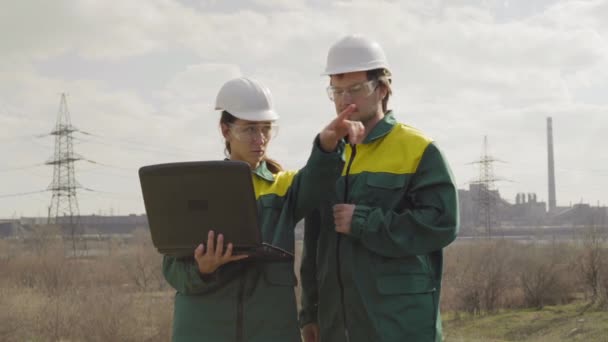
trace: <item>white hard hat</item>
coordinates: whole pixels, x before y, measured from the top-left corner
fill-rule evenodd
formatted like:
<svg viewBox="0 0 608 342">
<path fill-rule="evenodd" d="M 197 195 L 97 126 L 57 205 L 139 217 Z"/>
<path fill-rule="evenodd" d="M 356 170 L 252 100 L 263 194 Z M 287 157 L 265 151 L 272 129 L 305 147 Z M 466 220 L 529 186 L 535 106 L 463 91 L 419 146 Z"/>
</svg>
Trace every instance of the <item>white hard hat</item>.
<svg viewBox="0 0 608 342">
<path fill-rule="evenodd" d="M 323 75 L 331 75 L 351 72 L 364 71 L 382 68 L 389 70 L 388 63 L 384 51 L 378 43 L 366 37 L 359 35 L 350 35 L 342 38 L 331 47 L 328 53 L 326 68 Z"/>
<path fill-rule="evenodd" d="M 272 97 L 269 89 L 257 81 L 249 78 L 242 77 L 230 80 L 222 86 L 216 98 L 215 110 L 223 110 L 228 112 L 237 118 L 250 121 L 266 121 L 277 120 L 280 116 L 273 110 Z"/>
</svg>

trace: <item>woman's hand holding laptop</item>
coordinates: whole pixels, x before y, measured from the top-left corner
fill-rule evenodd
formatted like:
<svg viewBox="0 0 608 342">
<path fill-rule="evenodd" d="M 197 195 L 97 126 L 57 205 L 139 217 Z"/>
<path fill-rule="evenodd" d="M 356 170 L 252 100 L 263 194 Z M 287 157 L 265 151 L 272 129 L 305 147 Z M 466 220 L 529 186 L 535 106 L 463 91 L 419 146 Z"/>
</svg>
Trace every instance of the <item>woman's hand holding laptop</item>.
<svg viewBox="0 0 608 342">
<path fill-rule="evenodd" d="M 218 235 L 216 244 L 214 244 L 215 238 L 215 233 L 211 230 L 208 234 L 208 238 L 206 246 L 204 244 L 200 244 L 194 251 L 194 257 L 198 265 L 199 272 L 204 275 L 212 274 L 222 265 L 231 262 L 243 259 L 248 257 L 248 255 L 241 255 L 241 254 L 233 256 L 232 251 L 233 245 L 229 242 L 224 253 L 224 236 L 221 234 Z"/>
</svg>

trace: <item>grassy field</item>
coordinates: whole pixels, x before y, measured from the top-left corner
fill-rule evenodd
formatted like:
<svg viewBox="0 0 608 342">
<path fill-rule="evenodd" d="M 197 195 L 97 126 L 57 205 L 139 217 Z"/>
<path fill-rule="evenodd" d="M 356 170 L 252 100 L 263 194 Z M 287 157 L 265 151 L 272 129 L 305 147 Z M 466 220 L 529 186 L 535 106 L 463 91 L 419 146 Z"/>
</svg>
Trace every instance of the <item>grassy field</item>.
<svg viewBox="0 0 608 342">
<path fill-rule="evenodd" d="M 462 314 L 458 315 L 452 313 L 444 315 L 444 335 L 446 342 L 468 342 L 481 341 L 485 342 L 512 341 L 528 341 L 543 342 L 566 341 L 608 341 L 608 312 L 587 309 L 585 301 L 579 301 L 571 304 L 556 306 L 548 306 L 540 310 L 529 309 L 507 310 L 494 314 L 474 318 Z"/>
<path fill-rule="evenodd" d="M 587 300 L 579 299 L 571 303 L 562 305 L 549 305 L 540 309 L 520 308 L 507 310 L 503 309 L 491 314 L 475 315 L 460 311 L 446 311 L 443 315 L 444 342 L 484 342 L 515 341 L 546 342 L 571 341 L 608 342 L 608 310 L 598 310 L 596 306 L 590 307 Z M 447 250 L 446 257 L 451 260 L 445 264 L 449 268 L 446 274 L 461 273 L 459 269 L 469 261 L 478 260 L 480 265 L 481 257 L 476 254 L 467 254 L 472 246 L 455 244 Z M 458 307 L 456 298 L 462 293 L 456 284 L 444 283 L 446 296 L 442 299 L 442 309 Z M 528 254 L 530 250 L 520 249 L 516 253 L 528 260 L 527 265 L 532 264 L 530 258 L 535 258 L 535 262 L 543 261 L 544 256 L 537 253 Z M 575 282 L 576 272 L 567 274 L 558 268 L 559 275 Z M 511 250 L 512 245 L 502 246 L 488 246 L 500 255 L 502 249 Z M 296 243 L 296 271 L 298 268 L 299 258 L 301 251 L 301 243 Z M 572 286 L 566 286 L 562 283 L 559 289 L 547 287 L 548 292 L 564 289 L 572 292 Z M 560 246 L 561 254 L 564 258 L 568 249 L 573 247 Z M 502 255 L 501 260 L 509 263 L 509 258 L 514 254 Z M 565 280 L 554 277 L 554 284 Z M 569 297 L 568 293 L 561 293 L 561 297 Z M 506 287 L 514 284 L 505 282 Z M 473 260 L 465 260 L 468 255 Z M 476 246 L 483 251 L 482 246 Z M 512 260 L 512 265 L 518 261 Z M 537 269 L 534 274 L 540 274 Z M 460 266 L 453 262 L 458 261 Z M 535 248 L 529 245 L 529 249 Z M 508 271 L 514 271 L 511 267 Z"/>
<path fill-rule="evenodd" d="M 88 243 L 89 255 L 75 258 L 65 254 L 71 248 L 59 239 L 43 235 L 27 242 L 18 240 L 0 240 L 0 341 L 169 341 L 171 332 L 174 292 L 163 279 L 161 272 L 161 257 L 152 246 L 147 232 L 141 231 L 129 240 L 120 238 Z M 522 245 L 505 242 L 491 243 L 478 242 L 465 244 L 457 243 L 446 248 L 441 307 L 443 313 L 445 341 L 608 341 L 608 304 L 597 299 L 591 307 L 592 292 L 602 293 L 600 300 L 608 295 L 608 255 L 604 246 L 597 244 Z M 295 273 L 298 274 L 301 243 L 297 243 Z"/>
</svg>

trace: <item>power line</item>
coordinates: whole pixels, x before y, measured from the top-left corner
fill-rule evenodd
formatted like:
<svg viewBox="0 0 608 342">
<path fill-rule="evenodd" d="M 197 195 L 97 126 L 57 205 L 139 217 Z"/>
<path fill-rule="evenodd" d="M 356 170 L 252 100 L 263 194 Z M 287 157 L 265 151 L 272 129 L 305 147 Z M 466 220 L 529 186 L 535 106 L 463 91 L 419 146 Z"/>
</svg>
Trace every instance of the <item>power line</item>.
<svg viewBox="0 0 608 342">
<path fill-rule="evenodd" d="M 162 154 L 174 156 L 182 156 L 186 155 L 191 156 L 198 155 L 197 151 L 174 147 L 170 147 L 148 144 L 117 138 L 112 138 L 112 142 L 108 142 L 108 140 L 101 136 L 91 134 L 90 139 L 84 139 L 76 137 L 74 139 L 80 143 L 90 143 L 114 148 L 119 145 L 123 149 L 148 153 Z"/>
<path fill-rule="evenodd" d="M 0 138 L 0 143 L 8 143 L 21 140 L 25 140 L 29 139 L 33 137 L 33 135 L 24 135 L 20 136 L 17 136 Z"/>
<path fill-rule="evenodd" d="M 9 172 L 21 170 L 30 169 L 41 166 L 43 166 L 46 164 L 39 163 L 38 164 L 34 164 L 23 166 L 8 168 L 4 169 L 0 169 L 0 172 Z"/>
<path fill-rule="evenodd" d="M 33 194 L 44 193 L 50 191 L 48 190 L 37 190 L 39 191 L 34 191 L 17 193 L 0 195 L 0 198 L 4 198 L 17 197 L 25 196 Z"/>
<path fill-rule="evenodd" d="M 90 188 L 81 188 L 84 190 L 89 192 L 93 192 L 97 195 L 104 197 L 106 197 L 122 199 L 135 200 L 133 199 L 141 200 L 141 196 L 137 196 L 132 194 L 126 193 L 120 193 L 104 191 L 97 190 Z"/>
<path fill-rule="evenodd" d="M 555 170 L 560 172 L 579 173 L 583 173 L 587 174 L 594 173 L 598 173 L 601 175 L 608 175 L 608 169 L 585 169 L 581 168 L 561 167 L 555 166 Z M 537 168 L 544 167 L 544 164 L 540 163 L 535 163 L 523 161 L 518 161 L 518 165 L 527 166 L 530 168 Z M 520 169 L 511 163 L 506 162 L 505 167 L 515 168 Z M 472 163 L 467 163 L 470 164 Z"/>
<path fill-rule="evenodd" d="M 93 164 L 99 165 L 110 168 L 118 169 L 122 170 L 131 171 L 132 173 L 133 169 L 132 168 L 128 168 L 122 167 L 117 166 L 104 163 L 98 162 L 91 160 L 87 159 L 83 159 L 86 161 Z"/>
<path fill-rule="evenodd" d="M 79 174 L 86 174 L 91 173 L 105 175 L 103 176 L 115 177 L 133 181 L 134 177 L 138 177 L 137 176 L 133 171 L 133 176 L 128 176 L 124 174 L 118 174 L 110 172 L 105 172 L 99 168 L 95 168 L 91 169 L 79 170 Z"/>
</svg>

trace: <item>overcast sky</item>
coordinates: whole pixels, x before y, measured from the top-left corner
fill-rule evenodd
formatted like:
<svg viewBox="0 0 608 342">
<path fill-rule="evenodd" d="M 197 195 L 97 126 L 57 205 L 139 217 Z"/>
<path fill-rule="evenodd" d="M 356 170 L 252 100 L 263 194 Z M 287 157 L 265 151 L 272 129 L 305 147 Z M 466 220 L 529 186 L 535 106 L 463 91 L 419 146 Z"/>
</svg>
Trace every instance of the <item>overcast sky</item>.
<svg viewBox="0 0 608 342">
<path fill-rule="evenodd" d="M 578 202 L 608 205 L 608 0 L 570 1 L 533 0 L 501 1 L 456 0 L 452 1 L 353 1 L 289 0 L 227 1 L 163 0 L 129 1 L 25 1 L 0 0 L 0 218 L 38 215 L 45 216 L 52 195 L 48 192 L 18 196 L 7 195 L 45 190 L 51 182 L 52 168 L 43 164 L 53 156 L 53 138 L 37 136 L 50 132 L 55 124 L 61 93 L 66 92 L 73 125 L 94 135 L 75 134 L 75 152 L 98 164 L 80 160 L 76 166 L 76 179 L 84 187 L 97 191 L 79 191 L 80 214 L 115 214 L 144 213 L 137 171 L 143 165 L 174 161 L 222 159 L 223 147 L 213 103 L 218 89 L 228 79 L 242 75 L 257 78 L 271 88 L 280 117 L 280 135 L 271 143 L 270 154 L 289 169 L 300 168 L 307 158 L 314 134 L 336 114 L 324 91 L 329 79 L 321 76 L 329 46 L 345 34 L 361 33 L 379 41 L 385 50 L 394 75 L 394 94 L 390 103 L 400 121 L 425 131 L 445 151 L 460 189 L 479 176 L 478 166 L 470 163 L 481 158 L 483 137 L 487 134 L 491 156 L 504 161 L 493 166 L 501 194 L 512 203 L 517 192 L 536 192 L 539 200 L 547 201 L 546 117 L 553 116 L 558 206 Z"/>
</svg>

